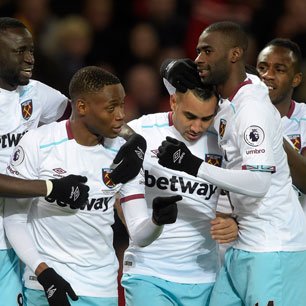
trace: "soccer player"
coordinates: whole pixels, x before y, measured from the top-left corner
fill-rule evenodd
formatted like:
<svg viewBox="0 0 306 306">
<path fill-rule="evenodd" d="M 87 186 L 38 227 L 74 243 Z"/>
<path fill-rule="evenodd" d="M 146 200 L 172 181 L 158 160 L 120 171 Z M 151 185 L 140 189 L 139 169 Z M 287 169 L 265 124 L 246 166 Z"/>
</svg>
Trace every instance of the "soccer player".
<svg viewBox="0 0 306 306">
<path fill-rule="evenodd" d="M 0 173 L 4 174 L 14 148 L 26 132 L 37 127 L 39 123 L 49 123 L 59 119 L 70 109 L 68 98 L 63 95 L 58 91 L 38 81 L 31 79 L 34 62 L 34 46 L 32 36 L 23 23 L 16 19 L 8 17 L 0 17 L 0 24 L 0 126 Z M 19 262 L 12 249 L 5 238 L 3 227 L 3 202 L 0 198 L 0 297 L 0 306 L 3 301 L 7 305 L 13 305 L 17 299 L 21 299 L 21 284 L 18 280 L 19 274 Z M 48 182 L 48 191 L 45 190 L 44 182 L 17 182 L 15 178 L 8 179 L 1 175 L 0 180 L 0 191 L 2 196 L 28 196 L 32 195 L 36 196 L 49 194 L 52 187 L 52 182 Z M 127 181 L 140 169 L 141 161 L 130 154 L 121 154 L 134 148 L 140 147 L 145 149 L 138 135 L 128 140 L 128 145 L 123 148 L 124 150 L 116 160 L 117 162 L 122 161 L 114 173 L 114 181 L 119 182 Z M 82 194 L 77 200 L 82 202 L 87 196 L 87 187 L 81 183 L 85 180 L 77 177 L 70 182 L 74 185 L 68 186 L 69 181 L 65 179 L 65 184 L 57 185 L 66 188 L 50 195 L 60 200 L 72 204 L 67 193 L 73 187 L 78 187 Z M 134 168 L 126 167 L 129 162 L 131 155 Z M 54 178 L 59 177 L 54 172 Z"/>
<path fill-rule="evenodd" d="M 220 266 L 216 241 L 211 238 L 211 223 L 213 219 L 213 228 L 214 238 L 223 242 L 230 241 L 237 238 L 237 224 L 230 216 L 216 217 L 216 204 L 219 192 L 214 185 L 181 172 L 166 169 L 158 164 L 157 149 L 163 139 L 168 135 L 178 138 L 185 143 L 195 155 L 218 167 L 222 166 L 222 156 L 217 144 L 217 135 L 209 129 L 217 110 L 218 102 L 218 97 L 213 86 L 198 88 L 182 93 L 178 92 L 168 82 L 167 87 L 170 93 L 170 100 L 171 112 L 151 114 L 129 122 L 128 126 L 145 138 L 148 146 L 143 165 L 144 169 L 147 201 L 149 204 L 156 195 L 169 196 L 176 194 L 182 195 L 183 199 L 178 206 L 178 217 L 176 223 L 165 226 L 163 232 L 156 241 L 144 248 L 140 248 L 131 241 L 124 255 L 124 273 L 121 282 L 125 290 L 126 305 L 134 306 L 177 305 L 208 305 L 209 300 L 216 276 Z"/>
<path fill-rule="evenodd" d="M 27 305 L 50 305 L 55 306 L 68 305 L 79 298 L 80 305 L 117 305 L 117 273 L 118 265 L 113 246 L 113 234 L 111 226 L 114 221 L 114 210 L 115 196 L 118 191 L 131 240 L 138 246 L 146 246 L 159 236 L 165 224 L 175 222 L 177 211 L 176 201 L 180 200 L 181 196 L 153 198 L 153 216 L 149 216 L 144 195 L 144 185 L 143 176 L 139 175 L 125 184 L 114 184 L 109 175 L 114 167 L 113 160 L 123 143 L 123 139 L 118 137 L 124 118 L 124 90 L 118 78 L 99 67 L 90 66 L 80 69 L 72 78 L 69 89 L 72 100 L 72 114 L 70 120 L 43 126 L 24 135 L 15 151 L 19 150 L 20 155 L 13 154 L 10 163 L 11 174 L 28 179 L 47 179 L 55 174 L 61 175 L 72 172 L 81 175 L 87 174 L 89 187 L 89 200 L 78 210 L 71 209 L 66 203 L 57 203 L 52 199 L 45 198 L 25 199 L 6 199 L 5 212 L 5 229 L 9 240 L 19 257 L 26 265 L 23 277 L 25 288 L 25 300 Z M 132 152 L 139 155 L 143 158 L 143 151 Z"/>
<path fill-rule="evenodd" d="M 293 144 L 295 149 L 300 155 L 306 165 L 306 107 L 305 103 L 298 103 L 292 99 L 293 91 L 300 83 L 302 79 L 301 64 L 302 58 L 300 49 L 298 45 L 289 39 L 277 38 L 269 42 L 259 54 L 257 61 L 257 69 L 263 82 L 268 86 L 270 99 L 279 112 L 282 118 L 282 123 L 284 134 L 287 135 Z M 288 154 L 291 172 L 294 168 L 298 174 L 294 176 L 294 182 L 304 194 L 299 198 L 306 213 L 306 166 L 303 167 L 303 164 L 291 162 L 290 155 Z M 299 181 L 296 180 L 299 176 Z"/>
<path fill-rule="evenodd" d="M 23 135 L 30 129 L 36 128 L 39 122 L 46 123 L 54 121 L 58 119 L 63 115 L 68 103 L 68 99 L 57 91 L 37 81 L 31 80 L 34 63 L 33 48 L 34 50 L 32 36 L 23 23 L 14 18 L 2 17 L 0 21 L 0 116 L 0 144 L 1 148 L 0 153 L 0 173 L 4 174 L 11 154 L 14 148 Z M 19 273 L 19 262 L 13 251 L 4 236 L 3 223 L 3 202 L 0 198 L 0 297 L 0 305 L 15 305 L 18 297 L 20 300 L 21 285 L 18 281 Z M 24 194 L 24 188 L 32 183 L 28 182 L 21 186 L 22 190 L 16 185 L 14 188 L 11 184 L 13 179 L 6 180 L 6 178 L 2 177 L 1 193 L 6 196 L 17 192 L 22 195 Z"/>
<path fill-rule="evenodd" d="M 247 37 L 243 30 L 235 23 L 225 21 L 212 24 L 205 29 L 200 36 L 197 48 L 198 55 L 195 61 L 202 84 L 216 84 L 220 96 L 219 109 L 214 122 L 215 129 L 218 133 L 218 143 L 222 149 L 226 169 L 214 167 L 192 154 L 185 144 L 175 139 L 168 137 L 158 149 L 159 164 L 169 168 L 185 172 L 204 179 L 228 191 L 239 224 L 239 235 L 234 247 L 228 250 L 225 257 L 225 263 L 218 276 L 211 297 L 210 306 L 227 305 L 305 305 L 306 293 L 303 285 L 306 280 L 306 219 L 292 185 L 286 154 L 283 148 L 282 126 L 279 113 L 270 102 L 268 89 L 256 76 L 245 73 L 245 55 L 247 48 Z M 179 77 L 178 72 L 179 65 L 172 63 L 164 70 L 166 78 L 171 82 Z M 183 81 L 180 75 L 180 83 Z"/>
</svg>

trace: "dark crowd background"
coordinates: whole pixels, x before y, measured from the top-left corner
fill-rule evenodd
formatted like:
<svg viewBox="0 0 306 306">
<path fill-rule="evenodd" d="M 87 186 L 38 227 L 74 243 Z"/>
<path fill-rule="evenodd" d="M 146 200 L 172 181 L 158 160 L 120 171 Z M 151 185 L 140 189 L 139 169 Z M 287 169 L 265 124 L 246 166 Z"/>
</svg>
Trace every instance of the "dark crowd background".
<svg viewBox="0 0 306 306">
<path fill-rule="evenodd" d="M 182 57 L 196 58 L 195 50 L 198 38 L 204 28 L 211 23 L 222 20 L 230 20 L 241 24 L 249 35 L 248 63 L 255 66 L 257 54 L 267 42 L 276 37 L 290 38 L 300 45 L 304 57 L 303 70 L 306 70 L 306 0 L 76 0 L 72 1 L 54 0 L 0 0 L 0 15 L 15 17 L 23 21 L 32 32 L 35 42 L 35 52 L 36 64 L 33 77 L 55 88 L 68 95 L 68 86 L 70 78 L 81 67 L 87 65 L 101 66 L 117 75 L 121 80 L 126 90 L 126 120 L 128 121 L 141 115 L 158 111 L 165 111 L 169 109 L 168 97 L 159 75 L 159 65 L 167 57 L 177 58 Z M 306 79 L 295 92 L 295 98 L 299 101 L 306 101 Z"/>
<path fill-rule="evenodd" d="M 72 76 L 79 68 L 89 65 L 101 66 L 119 77 L 126 90 L 126 121 L 130 120 L 149 113 L 169 110 L 169 99 L 159 74 L 159 65 L 166 58 L 196 57 L 196 45 L 200 34 L 207 25 L 222 20 L 230 20 L 241 24 L 249 35 L 249 45 L 247 63 L 255 65 L 258 52 L 272 39 L 276 37 L 290 38 L 301 46 L 303 58 L 303 70 L 306 75 L 306 0 L 76 0 L 72 1 L 54 0 L 0 0 L 0 15 L 14 17 L 24 22 L 33 35 L 35 46 L 35 66 L 33 77 L 59 90 L 68 96 L 68 85 Z M 116 217 L 114 242 L 119 260 L 122 264 L 122 254 L 128 243 L 127 235 L 123 226 Z M 295 91 L 294 97 L 297 101 L 306 102 L 306 78 Z M 121 287 L 120 292 L 120 305 L 124 305 Z"/>
</svg>

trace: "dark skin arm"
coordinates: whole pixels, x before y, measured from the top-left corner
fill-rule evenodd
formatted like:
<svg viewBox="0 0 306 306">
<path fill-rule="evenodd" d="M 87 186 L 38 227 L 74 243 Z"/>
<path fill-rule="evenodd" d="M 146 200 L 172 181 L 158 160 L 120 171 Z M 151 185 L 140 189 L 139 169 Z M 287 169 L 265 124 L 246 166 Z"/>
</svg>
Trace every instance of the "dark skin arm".
<svg viewBox="0 0 306 306">
<path fill-rule="evenodd" d="M 288 162 L 290 169 L 291 174 L 293 183 L 301 192 L 306 193 L 306 151 L 305 151 L 301 154 L 299 154 L 284 138 L 284 148 L 287 154 L 288 158 Z"/>
<path fill-rule="evenodd" d="M 32 197 L 45 196 L 47 193 L 46 181 L 42 180 L 25 180 L 9 176 L 0 173 L 0 197 L 12 197 L 17 198 Z"/>
</svg>

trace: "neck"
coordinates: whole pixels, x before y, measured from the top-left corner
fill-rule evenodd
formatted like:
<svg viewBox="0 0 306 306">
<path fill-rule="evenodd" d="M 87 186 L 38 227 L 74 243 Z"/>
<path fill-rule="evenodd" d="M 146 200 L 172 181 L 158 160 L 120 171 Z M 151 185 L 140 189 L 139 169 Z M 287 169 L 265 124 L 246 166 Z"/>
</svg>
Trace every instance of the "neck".
<svg viewBox="0 0 306 306">
<path fill-rule="evenodd" d="M 244 68 L 239 69 L 241 70 L 233 70 L 229 75 L 227 79 L 224 83 L 217 86 L 218 91 L 222 98 L 225 99 L 231 96 L 239 85 L 246 79 L 246 73 Z"/>
<path fill-rule="evenodd" d="M 102 139 L 102 135 L 101 137 L 94 134 L 89 131 L 85 124 L 84 124 L 80 118 L 76 118 L 72 115 L 70 119 L 70 124 L 71 130 L 73 137 L 78 144 L 85 146 L 94 146 L 100 143 Z"/>
<path fill-rule="evenodd" d="M 281 116 L 282 117 L 287 116 L 288 113 L 290 109 L 292 99 L 291 98 L 291 97 L 279 103 L 273 105 L 277 108 L 277 109 L 279 112 Z"/>
</svg>

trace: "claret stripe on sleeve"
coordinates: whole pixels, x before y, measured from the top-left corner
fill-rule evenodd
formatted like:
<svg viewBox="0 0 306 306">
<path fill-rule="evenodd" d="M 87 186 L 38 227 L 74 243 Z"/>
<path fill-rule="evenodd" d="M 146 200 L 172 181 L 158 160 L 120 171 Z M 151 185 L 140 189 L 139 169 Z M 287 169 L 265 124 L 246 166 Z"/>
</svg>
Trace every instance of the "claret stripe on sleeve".
<svg viewBox="0 0 306 306">
<path fill-rule="evenodd" d="M 144 194 L 137 194 L 133 195 L 121 198 L 120 201 L 121 204 L 125 202 L 127 202 L 131 200 L 144 198 Z"/>
</svg>

